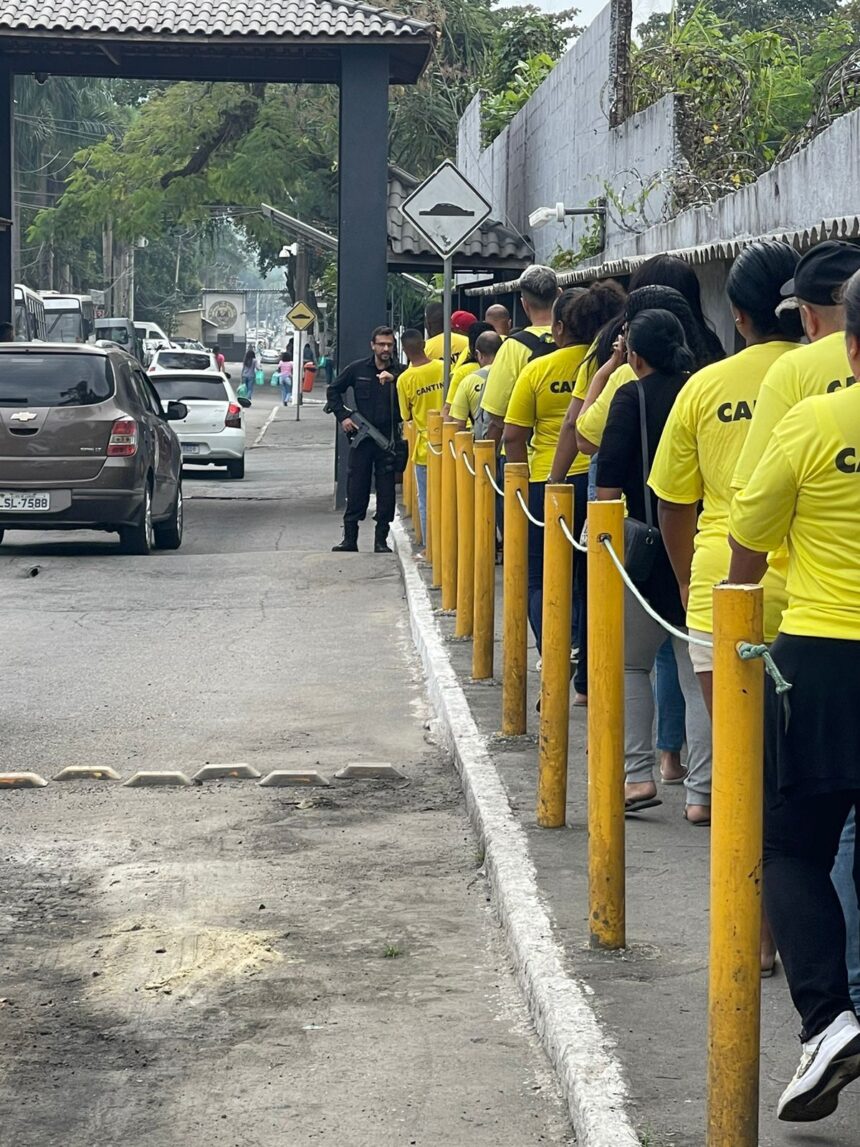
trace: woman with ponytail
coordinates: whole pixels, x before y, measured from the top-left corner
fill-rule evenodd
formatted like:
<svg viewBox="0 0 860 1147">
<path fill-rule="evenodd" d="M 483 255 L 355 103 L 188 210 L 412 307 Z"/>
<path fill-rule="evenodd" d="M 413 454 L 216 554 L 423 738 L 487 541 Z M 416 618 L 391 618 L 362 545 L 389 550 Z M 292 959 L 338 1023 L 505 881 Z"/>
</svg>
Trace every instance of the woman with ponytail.
<svg viewBox="0 0 860 1147">
<path fill-rule="evenodd" d="M 656 526 L 658 501 L 647 485 L 647 477 L 669 416 L 695 362 L 680 321 L 668 310 L 651 309 L 638 312 L 629 322 L 624 337 L 628 362 L 635 378 L 619 387 L 610 406 L 597 463 L 597 500 L 625 498 L 630 518 Z M 655 704 L 651 680 L 657 654 L 666 639 L 665 630 L 642 609 L 629 590 L 625 595 L 625 806 L 631 814 L 663 803 L 657 797 L 653 729 Z M 688 793 L 710 793 L 710 726 L 702 695 L 681 638 L 672 638 L 678 669 L 678 677 L 685 704 L 685 728 L 688 753 L 685 783 Z M 638 590 L 658 614 L 677 627 L 684 624 L 684 611 L 678 586 L 662 540 L 657 542 L 650 572 L 637 583 Z M 643 436 L 647 453 L 643 458 Z"/>
</svg>

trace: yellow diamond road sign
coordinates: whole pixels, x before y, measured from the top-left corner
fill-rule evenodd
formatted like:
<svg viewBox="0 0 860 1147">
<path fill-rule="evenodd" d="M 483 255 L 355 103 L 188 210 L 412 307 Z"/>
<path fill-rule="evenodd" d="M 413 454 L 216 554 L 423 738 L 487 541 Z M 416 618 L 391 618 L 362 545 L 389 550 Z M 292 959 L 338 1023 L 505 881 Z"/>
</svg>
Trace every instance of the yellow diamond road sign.
<svg viewBox="0 0 860 1147">
<path fill-rule="evenodd" d="M 316 316 L 314 312 L 305 302 L 298 301 L 287 314 L 287 318 L 297 330 L 304 331 L 313 325 L 316 320 Z"/>
</svg>

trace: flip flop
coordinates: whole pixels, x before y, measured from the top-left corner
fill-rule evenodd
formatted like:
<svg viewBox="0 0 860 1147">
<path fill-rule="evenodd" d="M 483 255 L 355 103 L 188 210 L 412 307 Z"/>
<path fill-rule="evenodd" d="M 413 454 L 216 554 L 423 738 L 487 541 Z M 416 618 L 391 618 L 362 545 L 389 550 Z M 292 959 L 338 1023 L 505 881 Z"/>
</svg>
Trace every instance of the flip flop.
<svg viewBox="0 0 860 1147">
<path fill-rule="evenodd" d="M 683 785 L 686 779 L 686 773 L 682 776 L 677 778 L 667 779 L 661 776 L 661 785 L 674 786 Z"/>
<path fill-rule="evenodd" d="M 625 815 L 633 814 L 655 807 L 662 805 L 662 800 L 656 797 L 632 799 L 625 800 Z"/>
<path fill-rule="evenodd" d="M 711 823 L 710 817 L 706 820 L 690 820 L 687 815 L 687 811 L 685 807 L 684 812 L 684 819 L 689 823 L 695 827 L 710 827 Z"/>
</svg>

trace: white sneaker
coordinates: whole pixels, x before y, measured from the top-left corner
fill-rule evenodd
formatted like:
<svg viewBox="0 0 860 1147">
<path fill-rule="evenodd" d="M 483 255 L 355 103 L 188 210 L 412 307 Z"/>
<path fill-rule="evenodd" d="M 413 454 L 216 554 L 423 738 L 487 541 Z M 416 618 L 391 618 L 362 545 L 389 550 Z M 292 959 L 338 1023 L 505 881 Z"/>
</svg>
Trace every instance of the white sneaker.
<svg viewBox="0 0 860 1147">
<path fill-rule="evenodd" d="M 797 1122 L 815 1121 L 827 1117 L 836 1110 L 839 1093 L 845 1086 L 860 1075 L 860 1023 L 853 1012 L 846 1011 L 840 1014 L 819 1036 L 803 1044 L 800 1063 L 794 1077 L 781 1096 L 778 1106 L 779 1120 Z"/>
</svg>

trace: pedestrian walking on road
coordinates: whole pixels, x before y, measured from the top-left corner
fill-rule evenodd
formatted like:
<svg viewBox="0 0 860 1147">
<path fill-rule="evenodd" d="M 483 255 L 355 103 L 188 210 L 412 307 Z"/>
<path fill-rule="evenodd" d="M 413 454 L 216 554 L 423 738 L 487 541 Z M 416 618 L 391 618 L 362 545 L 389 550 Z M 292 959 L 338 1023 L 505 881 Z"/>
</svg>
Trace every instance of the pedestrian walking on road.
<svg viewBox="0 0 860 1147">
<path fill-rule="evenodd" d="M 292 359 L 285 350 L 281 355 L 278 367 L 278 373 L 281 390 L 282 402 L 284 406 L 288 406 L 291 400 L 293 385 L 293 364 Z"/>
<path fill-rule="evenodd" d="M 216 344 L 213 349 L 213 353 L 214 353 L 218 370 L 222 372 L 224 371 L 225 363 L 225 355 L 220 351 L 220 346 Z"/>
<path fill-rule="evenodd" d="M 769 678 L 766 687 L 765 789 L 763 870 L 765 907 L 783 960 L 792 998 L 802 1020 L 800 1066 L 780 1098 L 777 1115 L 783 1121 L 806 1122 L 823 1119 L 835 1111 L 841 1089 L 860 1076 L 860 1023 L 849 991 L 845 918 L 830 874 L 848 813 L 860 811 L 860 708 L 856 703 L 856 682 L 860 673 L 860 455 L 860 385 L 810 397 L 794 406 L 773 430 L 763 456 L 731 507 L 729 524 L 733 554 L 729 576 L 733 583 L 755 583 L 766 570 L 767 554 L 788 543 L 787 604 L 771 656 L 792 687 L 789 694 L 778 695 Z M 856 272 L 845 288 L 846 349 L 854 377 L 860 381 L 860 272 Z M 855 904 L 860 897 L 860 870 L 854 860 Z"/>
<path fill-rule="evenodd" d="M 258 361 L 256 351 L 254 347 L 249 347 L 246 352 L 244 357 L 241 374 L 242 382 L 245 386 L 248 400 L 252 400 L 256 379 L 256 374 L 261 365 Z"/>
<path fill-rule="evenodd" d="M 397 390 L 397 379 L 404 369 L 394 361 L 395 338 L 391 326 L 379 326 L 372 333 L 370 356 L 350 363 L 327 389 L 327 410 L 332 413 L 348 436 L 358 437 L 359 427 L 350 415 L 357 411 L 390 446 L 388 450 L 369 434 L 363 434 L 349 452 L 346 504 L 343 540 L 332 548 L 334 552 L 356 552 L 358 548 L 359 525 L 366 517 L 372 481 L 376 482 L 375 552 L 391 552 L 387 540 L 395 509 L 395 450 L 401 438 Z M 353 390 L 354 408 L 350 409 L 345 402 L 348 390 Z"/>
</svg>

